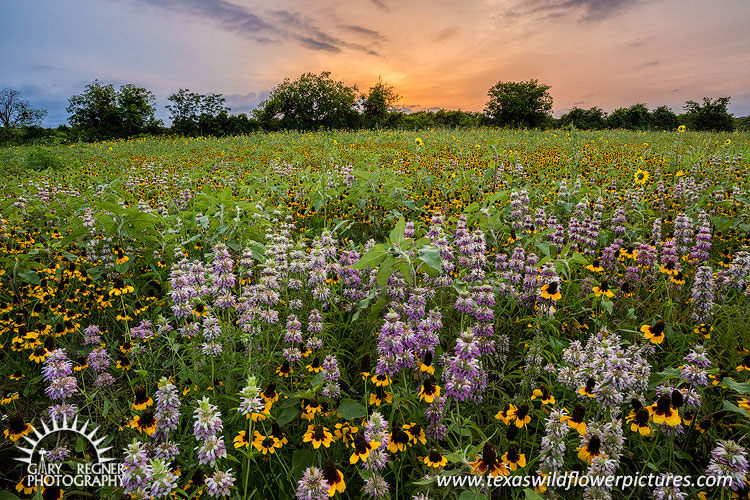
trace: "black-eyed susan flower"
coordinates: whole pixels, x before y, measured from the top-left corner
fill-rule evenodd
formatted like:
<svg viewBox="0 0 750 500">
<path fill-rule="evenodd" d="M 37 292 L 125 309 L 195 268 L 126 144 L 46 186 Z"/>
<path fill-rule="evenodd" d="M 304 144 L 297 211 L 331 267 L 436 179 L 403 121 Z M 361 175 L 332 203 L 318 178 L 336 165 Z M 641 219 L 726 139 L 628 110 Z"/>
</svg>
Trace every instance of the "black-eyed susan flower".
<svg viewBox="0 0 750 500">
<path fill-rule="evenodd" d="M 544 284 L 541 288 L 540 294 L 542 298 L 551 300 L 556 301 L 562 298 L 562 296 L 560 292 L 558 283 L 554 280 L 553 282 Z"/>
<path fill-rule="evenodd" d="M 317 373 L 321 371 L 322 369 L 319 358 L 315 357 L 311 363 L 306 366 L 307 370 L 312 373 Z"/>
<path fill-rule="evenodd" d="M 698 430 L 701 434 L 705 433 L 711 428 L 712 424 L 711 419 L 709 418 L 705 418 L 696 423 L 695 426 L 696 430 Z"/>
<path fill-rule="evenodd" d="M 711 374 L 709 377 L 711 380 L 711 385 L 715 386 L 721 384 L 722 382 L 725 378 L 730 378 L 728 379 L 733 380 L 732 378 L 727 375 L 729 374 L 723 371 L 719 371 L 716 375 Z"/>
<path fill-rule="evenodd" d="M 673 427 L 679 425 L 681 421 L 678 410 L 672 407 L 672 398 L 667 393 L 658 398 L 657 402 L 650 406 L 649 410 L 652 414 L 653 421 L 658 425 L 666 424 Z"/>
<path fill-rule="evenodd" d="M 425 353 L 425 354 L 419 366 L 419 371 L 422 373 L 426 373 L 430 375 L 434 374 L 435 369 L 433 365 L 433 353 L 429 351 Z"/>
<path fill-rule="evenodd" d="M 401 427 L 409 436 L 410 444 L 415 444 L 419 442 L 424 445 L 426 445 L 426 435 L 424 430 L 420 424 L 411 422 L 413 423 L 405 424 Z"/>
<path fill-rule="evenodd" d="M 276 373 L 281 377 L 285 377 L 286 378 L 290 376 L 294 371 L 287 360 L 286 360 L 276 369 Z"/>
<path fill-rule="evenodd" d="M 508 411 L 508 418 L 509 422 L 513 422 L 517 428 L 526 428 L 527 424 L 531 421 L 531 417 L 529 414 L 530 409 L 528 404 L 525 403 L 516 408 L 515 407 Z"/>
<path fill-rule="evenodd" d="M 349 442 L 353 440 L 353 436 L 358 432 L 358 428 L 351 425 L 347 423 L 336 423 L 334 430 L 334 440 L 337 441 L 341 440 L 345 446 L 349 446 Z"/>
<path fill-rule="evenodd" d="M 428 403 L 432 403 L 435 397 L 439 397 L 441 388 L 437 385 L 434 384 L 434 381 L 430 375 L 423 383 L 420 389 L 419 396 L 420 400 L 423 400 Z"/>
<path fill-rule="evenodd" d="M 642 407 L 634 412 L 633 418 L 627 416 L 626 421 L 629 421 L 631 425 L 630 427 L 632 432 L 637 432 L 643 436 L 649 436 L 651 433 L 651 429 L 650 425 L 651 415 L 648 409 L 644 407 Z"/>
<path fill-rule="evenodd" d="M 589 438 L 588 443 L 584 446 L 577 448 L 578 452 L 578 458 L 581 460 L 590 464 L 594 458 L 598 456 L 602 456 L 601 444 L 601 440 L 598 435 L 594 435 Z"/>
<path fill-rule="evenodd" d="M 119 296 L 134 292 L 134 287 L 130 285 L 125 284 L 122 278 L 116 277 L 113 283 L 113 288 L 108 292 L 110 296 Z"/>
<path fill-rule="evenodd" d="M 735 368 L 738 372 L 743 371 L 750 371 L 750 355 L 745 355 L 739 365 Z"/>
<path fill-rule="evenodd" d="M 260 433 L 257 429 L 254 433 L 253 443 L 252 443 L 253 447 L 264 455 L 269 454 L 274 454 L 276 450 L 282 446 L 278 441 L 273 438 L 273 436 L 265 436 Z"/>
<path fill-rule="evenodd" d="M 687 410 L 682 416 L 682 423 L 687 426 L 691 426 L 692 425 L 695 418 L 695 412 L 692 410 Z"/>
<path fill-rule="evenodd" d="M 652 326 L 647 324 L 642 326 L 640 330 L 644 335 L 644 337 L 654 344 L 661 344 L 665 338 L 664 331 L 666 326 L 664 321 L 659 321 Z"/>
<path fill-rule="evenodd" d="M 281 448 L 283 445 L 288 443 L 288 439 L 287 439 L 285 434 L 282 430 L 278 423 L 274 422 L 272 424 L 272 429 L 271 436 L 275 439 L 277 448 Z"/>
<path fill-rule="evenodd" d="M 594 397 L 596 396 L 595 388 L 596 382 L 594 378 L 588 378 L 588 379 L 585 385 L 579 389 L 578 393 L 583 396 Z"/>
<path fill-rule="evenodd" d="M 115 252 L 115 262 L 119 265 L 127 263 L 130 260 L 127 254 L 125 254 L 125 253 L 121 247 L 116 247 Z"/>
<path fill-rule="evenodd" d="M 260 395 L 265 403 L 273 403 L 279 400 L 280 395 L 276 390 L 276 382 L 271 382 L 267 387 Z"/>
<path fill-rule="evenodd" d="M 329 459 L 325 459 L 322 466 L 323 477 L 329 486 L 328 493 L 329 497 L 333 497 L 337 493 L 342 493 L 345 491 L 346 487 L 343 474 L 337 469 L 333 461 Z"/>
<path fill-rule="evenodd" d="M 29 360 L 33 361 L 36 363 L 40 363 L 46 360 L 46 358 L 50 355 L 50 351 L 45 348 L 47 347 L 41 346 L 37 346 L 34 350 L 29 356 Z"/>
<path fill-rule="evenodd" d="M 604 269 L 601 265 L 599 259 L 595 259 L 592 263 L 587 266 L 586 265 L 586 269 L 591 270 L 589 271 L 600 273 L 604 271 Z"/>
<path fill-rule="evenodd" d="M 376 441 L 367 441 L 364 436 L 364 433 L 360 432 L 355 435 L 353 441 L 354 447 L 354 451 L 350 457 L 349 464 L 356 464 L 360 459 L 363 463 L 369 456 L 371 451 L 380 446 L 380 442 Z"/>
<path fill-rule="evenodd" d="M 624 281 L 621 285 L 620 290 L 622 294 L 622 296 L 627 297 L 632 297 L 634 290 L 633 286 L 627 281 Z"/>
<path fill-rule="evenodd" d="M 519 453 L 518 447 L 511 443 L 507 452 L 502 455 L 501 459 L 504 464 L 512 471 L 516 471 L 518 467 L 522 468 L 526 466 L 526 458 L 524 454 Z"/>
<path fill-rule="evenodd" d="M 309 401 L 303 399 L 301 403 L 302 407 L 302 418 L 306 419 L 311 421 L 315 415 L 323 412 L 323 407 L 317 398 L 313 398 L 313 399 Z"/>
<path fill-rule="evenodd" d="M 2 396 L 0 396 L 0 405 L 7 405 L 14 401 L 19 399 L 19 395 L 18 392 L 8 390 L 4 390 Z"/>
<path fill-rule="evenodd" d="M 490 476 L 506 476 L 510 474 L 508 467 L 503 463 L 498 461 L 496 452 L 494 446 L 491 442 L 486 442 L 483 447 L 481 456 L 475 457 L 475 461 L 470 463 L 472 467 L 471 472 L 473 474 L 483 475 L 489 472 Z"/>
<path fill-rule="evenodd" d="M 209 308 L 204 305 L 205 304 L 199 303 L 193 308 L 192 312 L 194 316 L 200 318 L 208 316 L 210 312 Z"/>
<path fill-rule="evenodd" d="M 132 365 L 130 359 L 124 356 L 119 356 L 116 365 L 117 368 L 122 370 L 124 371 L 128 371 L 131 369 Z"/>
<path fill-rule="evenodd" d="M 43 500 L 62 500 L 64 492 L 60 486 L 52 485 L 54 486 L 43 486 L 41 496 Z"/>
<path fill-rule="evenodd" d="M 684 285 L 685 283 L 685 278 L 683 272 L 680 270 L 670 276 L 670 282 L 671 282 L 678 285 Z"/>
<path fill-rule="evenodd" d="M 539 399 L 544 405 L 549 404 L 555 405 L 555 400 L 554 396 L 549 393 L 547 386 L 543 385 L 539 388 L 534 390 L 531 397 L 532 400 Z"/>
<path fill-rule="evenodd" d="M 388 404 L 393 402 L 392 393 L 387 391 L 382 387 L 376 387 L 375 391 L 371 392 L 368 400 L 369 404 L 378 407 L 384 403 Z"/>
<path fill-rule="evenodd" d="M 17 413 L 13 413 L 8 419 L 8 426 L 4 432 L 4 436 L 14 442 L 34 431 L 34 427 L 30 423 L 26 423 L 21 415 Z"/>
<path fill-rule="evenodd" d="M 418 146 L 422 146 L 423 144 L 423 140 L 421 138 L 417 137 L 416 139 L 415 137 L 415 144 Z"/>
<path fill-rule="evenodd" d="M 448 464 L 447 458 L 441 455 L 440 451 L 434 448 L 430 452 L 428 456 L 425 457 L 421 460 L 429 467 L 436 468 L 443 467 Z"/>
<path fill-rule="evenodd" d="M 509 425 L 510 421 L 510 414 L 514 414 L 517 409 L 513 404 L 506 403 L 504 407 L 500 410 L 499 410 L 495 416 L 495 419 L 501 420 L 505 425 Z"/>
<path fill-rule="evenodd" d="M 635 184 L 642 185 L 644 185 L 648 180 L 650 175 L 649 172 L 642 170 L 639 168 L 635 174 L 634 180 Z"/>
<path fill-rule="evenodd" d="M 12 374 L 9 377 L 11 380 L 18 381 L 22 379 L 25 378 L 25 374 L 21 370 L 17 370 Z"/>
<path fill-rule="evenodd" d="M 389 436 L 388 449 L 391 453 L 396 453 L 404 450 L 408 444 L 410 439 L 409 435 L 401 429 L 394 425 L 392 431 Z"/>
<path fill-rule="evenodd" d="M 608 285 L 607 281 L 602 281 L 600 285 L 593 287 L 592 291 L 597 297 L 601 297 L 603 294 L 605 297 L 612 298 L 614 294 Z"/>
<path fill-rule="evenodd" d="M 139 386 L 135 388 L 135 396 L 134 400 L 132 404 L 132 409 L 137 410 L 145 410 L 149 406 L 153 406 L 153 400 L 147 394 L 146 390 L 144 386 Z"/>
<path fill-rule="evenodd" d="M 685 132 L 687 130 L 685 125 L 679 125 L 677 129 L 678 132 L 681 133 Z"/>
<path fill-rule="evenodd" d="M 390 385 L 391 381 L 390 377 L 387 375 L 382 375 L 376 374 L 371 378 L 371 382 L 375 384 L 378 387 L 386 387 Z"/>
<path fill-rule="evenodd" d="M 15 488 L 18 493 L 25 495 L 30 495 L 37 490 L 37 486 L 31 486 L 29 480 L 29 476 L 24 476 L 17 484 Z"/>
<path fill-rule="evenodd" d="M 710 339 L 711 333 L 713 331 L 713 327 L 704 323 L 701 323 L 701 324 L 695 327 L 694 332 L 698 334 L 703 336 L 706 339 Z"/>
<path fill-rule="evenodd" d="M 585 435 L 587 431 L 587 426 L 584 420 L 586 412 L 585 407 L 580 403 L 575 406 L 571 415 L 565 415 L 561 417 L 560 422 L 566 422 L 570 428 L 578 431 L 580 435 Z"/>
<path fill-rule="evenodd" d="M 667 275 L 675 275 L 680 270 L 676 268 L 676 264 L 672 261 L 667 262 L 667 263 L 660 266 L 660 272 Z"/>
<path fill-rule="evenodd" d="M 233 440 L 234 447 L 235 449 L 243 447 L 243 446 L 249 449 L 250 443 L 247 437 L 247 431 L 243 430 L 238 432 L 237 436 Z"/>
<path fill-rule="evenodd" d="M 303 442 L 311 442 L 314 448 L 317 449 L 322 445 L 327 448 L 328 448 L 333 440 L 333 435 L 328 430 L 328 428 L 318 424 L 314 425 L 311 424 L 304 435 Z"/>
<path fill-rule="evenodd" d="M 150 436 L 156 431 L 158 421 L 155 417 L 154 413 L 150 408 L 140 415 L 134 416 L 129 425 L 130 428 L 137 429 L 140 433 L 144 432 Z"/>
<path fill-rule="evenodd" d="M 131 352 L 133 346 L 131 342 L 127 341 L 125 342 L 119 346 L 119 350 L 124 354 L 127 354 Z"/>
</svg>

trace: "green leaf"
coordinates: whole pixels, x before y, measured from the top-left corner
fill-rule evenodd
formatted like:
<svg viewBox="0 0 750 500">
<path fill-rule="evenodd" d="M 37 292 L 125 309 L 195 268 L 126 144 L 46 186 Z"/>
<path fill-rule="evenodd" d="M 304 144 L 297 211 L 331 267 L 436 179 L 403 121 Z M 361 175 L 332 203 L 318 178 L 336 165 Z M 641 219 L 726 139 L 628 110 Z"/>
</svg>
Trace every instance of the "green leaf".
<svg viewBox="0 0 750 500">
<path fill-rule="evenodd" d="M 438 273 L 442 271 L 442 261 L 439 248 L 435 245 L 423 245 L 418 250 L 419 259 L 430 269 Z"/>
<path fill-rule="evenodd" d="M 360 258 L 358 262 L 353 265 L 352 268 L 357 269 L 364 269 L 367 267 L 375 267 L 383 261 L 388 253 L 383 244 L 377 244 Z"/>
<path fill-rule="evenodd" d="M 8 491 L 0 491 L 0 500 L 21 500 L 19 497 L 12 493 Z"/>
<path fill-rule="evenodd" d="M 341 402 L 337 410 L 338 414 L 340 414 L 343 418 L 347 420 L 351 420 L 357 418 L 364 418 L 366 415 L 366 408 L 361 404 L 353 400 L 348 398 L 344 398 Z"/>
<path fill-rule="evenodd" d="M 18 273 L 19 277 L 24 281 L 31 284 L 38 285 L 42 282 L 36 272 L 32 270 L 25 270 Z"/>
<path fill-rule="evenodd" d="M 726 410 L 731 411 L 740 415 L 746 418 L 750 417 L 750 413 L 725 400 L 724 402 L 723 400 L 723 409 Z"/>
<path fill-rule="evenodd" d="M 404 238 L 405 227 L 406 223 L 405 224 L 405 219 L 401 218 L 391 232 L 389 238 L 391 242 L 402 242 Z"/>
<path fill-rule="evenodd" d="M 377 284 L 382 288 L 387 284 L 388 279 L 393 273 L 395 269 L 394 264 L 396 263 L 396 259 L 392 255 L 388 254 L 385 258 L 383 262 L 380 266 L 376 279 Z"/>
<path fill-rule="evenodd" d="M 292 406 L 285 408 L 276 420 L 279 425 L 284 425 L 292 421 L 296 418 L 299 413 L 295 406 Z"/>
<path fill-rule="evenodd" d="M 486 500 L 487 498 L 486 496 L 477 492 L 466 490 L 461 493 L 458 500 Z"/>
<path fill-rule="evenodd" d="M 585 266 L 588 266 L 590 263 L 584 256 L 579 253 L 573 253 L 575 254 L 571 257 L 571 261 Z"/>
<path fill-rule="evenodd" d="M 613 310 L 613 302 L 609 300 L 606 298 L 602 298 L 601 303 L 601 304 L 606 311 L 611 315 Z"/>
<path fill-rule="evenodd" d="M 293 477 L 297 478 L 301 476 L 304 470 L 308 467 L 313 463 L 314 456 L 313 452 L 307 449 L 301 449 L 295 451 L 292 458 L 292 465 Z"/>
<path fill-rule="evenodd" d="M 321 371 L 316 374 L 312 379 L 310 383 L 311 386 L 313 387 L 317 385 L 322 384 L 324 381 L 324 373 Z"/>
<path fill-rule="evenodd" d="M 527 488 L 525 489 L 524 490 L 525 496 L 525 500 L 543 500 L 543 497 L 541 496 L 532 489 L 531 488 Z"/>
<path fill-rule="evenodd" d="M 746 394 L 750 393 L 750 383 L 739 383 L 726 377 L 722 381 L 722 385 L 728 387 L 741 394 Z"/>
</svg>

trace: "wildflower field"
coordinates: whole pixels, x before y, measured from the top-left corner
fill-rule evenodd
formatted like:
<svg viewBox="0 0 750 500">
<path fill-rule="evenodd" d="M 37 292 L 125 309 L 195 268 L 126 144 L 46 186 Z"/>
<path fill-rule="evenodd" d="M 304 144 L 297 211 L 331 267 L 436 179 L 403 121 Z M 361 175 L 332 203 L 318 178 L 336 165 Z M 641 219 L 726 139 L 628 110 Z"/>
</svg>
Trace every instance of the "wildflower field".
<svg viewBox="0 0 750 500">
<path fill-rule="evenodd" d="M 0 149 L 0 483 L 0 498 L 255 498 L 532 499 L 713 499 L 750 498 L 747 455 L 750 412 L 750 136 L 743 134 L 481 130 L 459 131 L 264 134 L 224 139 L 153 138 L 82 145 Z M 108 456 L 122 464 L 121 486 L 32 486 L 21 446 L 68 475 L 101 452 L 74 432 L 43 433 L 44 427 L 76 419 L 95 427 Z M 588 477 L 655 474 L 662 482 L 628 489 L 582 483 L 567 490 L 550 484 L 444 486 L 437 478 L 520 477 L 543 479 L 567 474 Z M 670 476 L 731 476 L 723 488 L 667 484 Z"/>
</svg>

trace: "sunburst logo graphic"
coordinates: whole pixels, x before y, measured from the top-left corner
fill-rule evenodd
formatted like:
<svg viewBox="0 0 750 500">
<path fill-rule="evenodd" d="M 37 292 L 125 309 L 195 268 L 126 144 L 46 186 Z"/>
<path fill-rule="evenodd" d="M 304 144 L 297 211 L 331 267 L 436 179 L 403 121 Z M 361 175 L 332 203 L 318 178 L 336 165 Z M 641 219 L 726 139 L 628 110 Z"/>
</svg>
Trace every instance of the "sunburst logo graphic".
<svg viewBox="0 0 750 500">
<path fill-rule="evenodd" d="M 105 437 L 97 437 L 98 426 L 89 431 L 89 419 L 80 425 L 77 414 L 70 423 L 66 416 L 61 421 L 53 419 L 50 427 L 45 421 L 41 422 L 42 430 L 34 429 L 33 434 L 23 437 L 29 446 L 15 445 L 25 455 L 14 459 L 25 463 L 28 475 L 27 484 L 31 486 L 74 486 L 78 487 L 99 486 L 120 486 L 123 467 L 122 463 L 115 462 L 115 458 L 104 455 L 112 448 L 104 445 Z M 48 451 L 42 447 L 42 442 L 50 436 L 64 432 L 77 434 L 90 443 L 96 454 L 96 462 L 77 463 L 72 471 L 63 471 L 62 464 L 56 464 L 46 460 Z M 35 463 L 34 458 L 37 453 L 39 457 L 39 461 Z"/>
</svg>

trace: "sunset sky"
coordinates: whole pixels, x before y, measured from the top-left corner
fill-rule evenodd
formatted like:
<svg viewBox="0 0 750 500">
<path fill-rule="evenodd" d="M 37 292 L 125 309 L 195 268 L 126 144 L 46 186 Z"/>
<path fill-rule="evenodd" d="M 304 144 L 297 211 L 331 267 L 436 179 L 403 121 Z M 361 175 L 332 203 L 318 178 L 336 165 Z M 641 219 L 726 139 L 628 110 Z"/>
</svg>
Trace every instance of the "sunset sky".
<svg viewBox="0 0 750 500">
<path fill-rule="evenodd" d="M 731 96 L 730 110 L 737 116 L 750 115 L 750 2 L 746 0 L 526 0 L 354 0 L 342 2 L 331 0 L 23 0 L 0 0 L 0 87 L 16 87 L 33 106 L 48 109 L 47 126 L 65 123 L 67 100 L 96 78 L 113 84 L 135 83 L 156 93 L 160 118 L 167 120 L 166 97 L 182 87 L 201 93 L 224 93 L 233 112 L 250 112 L 283 77 L 296 78 L 304 72 L 332 71 L 332 77 L 365 90 L 381 77 L 403 97 L 399 104 L 413 110 L 436 107 L 481 111 L 487 100 L 487 90 L 498 81 L 517 81 L 535 78 L 551 86 L 556 117 L 574 106 L 598 106 L 608 111 L 642 101 L 652 108 L 665 103 L 679 113 L 686 99 Z"/>
</svg>

